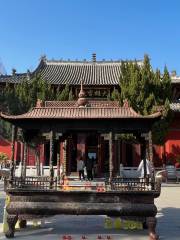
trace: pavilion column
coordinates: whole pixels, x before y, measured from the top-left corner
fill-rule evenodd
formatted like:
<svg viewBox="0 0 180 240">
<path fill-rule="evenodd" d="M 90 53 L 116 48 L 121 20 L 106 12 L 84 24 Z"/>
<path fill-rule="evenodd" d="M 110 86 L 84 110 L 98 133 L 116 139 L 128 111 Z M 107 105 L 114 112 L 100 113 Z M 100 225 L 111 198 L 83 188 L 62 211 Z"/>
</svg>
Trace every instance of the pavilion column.
<svg viewBox="0 0 180 240">
<path fill-rule="evenodd" d="M 151 162 L 152 166 L 154 165 L 153 162 L 153 150 L 152 137 L 152 133 L 150 130 L 149 132 L 148 136 L 149 134 L 148 138 L 149 142 L 148 140 L 148 146 L 149 160 Z"/>
<path fill-rule="evenodd" d="M 10 179 L 13 180 L 15 173 L 15 168 L 16 166 L 14 157 L 15 149 L 15 143 L 17 131 L 17 126 L 16 128 L 13 124 L 12 128 L 12 132 L 11 147 L 11 156 L 10 171 Z"/>
<path fill-rule="evenodd" d="M 67 174 L 67 139 L 65 139 L 63 143 L 63 171 L 66 176 Z"/>
<path fill-rule="evenodd" d="M 153 181 L 152 182 L 152 188 L 153 190 L 155 186 L 154 185 L 155 180 L 155 176 L 154 172 L 155 173 L 154 169 L 153 154 L 153 150 L 152 137 L 152 133 L 153 132 L 149 131 L 148 136 L 148 152 L 149 160 L 151 164 L 152 169 L 151 176 L 150 176 Z"/>
<path fill-rule="evenodd" d="M 35 149 L 35 158 L 36 164 L 37 176 L 40 176 L 41 175 L 40 164 L 40 159 L 39 146 Z"/>
<path fill-rule="evenodd" d="M 147 147 L 146 140 L 145 136 L 143 136 L 141 142 L 141 157 L 143 160 L 144 175 L 144 178 L 146 178 L 147 174 L 146 160 L 147 156 L 147 149 L 146 145 Z"/>
<path fill-rule="evenodd" d="M 24 151 L 23 155 L 22 168 L 21 176 L 24 180 L 26 177 L 26 171 L 27 157 L 27 143 L 25 140 L 24 145 Z"/>
<path fill-rule="evenodd" d="M 61 157 L 60 159 L 61 151 L 60 153 L 61 149 L 61 140 L 59 140 L 59 142 L 57 152 L 57 179 L 59 183 L 60 179 L 60 173 L 61 161 Z"/>
<path fill-rule="evenodd" d="M 104 139 L 100 134 L 98 137 L 98 161 L 97 165 L 98 164 L 97 174 L 100 178 L 102 174 L 102 166 L 104 157 L 103 154 L 103 149 Z"/>
<path fill-rule="evenodd" d="M 54 158 L 54 132 L 53 129 L 50 133 L 50 186 L 51 188 L 53 184 L 54 172 L 53 164 Z"/>
<path fill-rule="evenodd" d="M 111 132 L 109 134 L 109 177 L 110 181 L 111 181 L 113 174 L 113 168 L 114 170 L 113 161 L 113 146 L 114 134 L 115 133 Z"/>
</svg>

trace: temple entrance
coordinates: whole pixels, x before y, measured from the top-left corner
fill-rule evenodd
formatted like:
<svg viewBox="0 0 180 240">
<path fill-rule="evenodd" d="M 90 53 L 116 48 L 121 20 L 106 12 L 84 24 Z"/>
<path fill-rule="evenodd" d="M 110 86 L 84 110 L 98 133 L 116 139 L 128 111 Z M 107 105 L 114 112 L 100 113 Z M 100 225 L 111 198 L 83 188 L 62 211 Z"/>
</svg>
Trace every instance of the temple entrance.
<svg viewBox="0 0 180 240">
<path fill-rule="evenodd" d="M 44 166 L 49 166 L 50 158 L 50 141 L 47 141 L 44 145 Z M 53 162 L 53 166 L 56 166 L 57 164 L 57 155 L 59 151 L 58 146 L 59 142 L 56 140 L 54 143 L 54 155 Z"/>
<path fill-rule="evenodd" d="M 106 140 L 104 142 L 104 150 L 103 154 L 102 167 L 102 172 L 104 176 L 107 176 L 109 173 L 109 142 L 110 141 Z"/>
<path fill-rule="evenodd" d="M 93 163 L 93 173 L 94 177 L 97 177 L 98 175 L 98 135 L 95 133 L 91 133 L 93 134 L 88 134 L 87 138 L 86 147 L 86 161 L 88 158 L 92 159 Z"/>
<path fill-rule="evenodd" d="M 76 175 L 77 171 L 77 160 L 81 158 L 82 158 L 82 160 L 86 162 L 87 159 L 89 158 L 93 159 L 94 167 L 94 176 L 96 177 L 98 174 L 98 134 L 96 133 L 76 133 L 78 134 L 73 134 L 73 136 L 67 140 L 67 167 L 68 173 L 72 175 Z"/>
<path fill-rule="evenodd" d="M 126 162 L 128 167 L 133 167 L 133 147 L 131 143 L 126 143 L 125 148 L 126 146 Z"/>
<path fill-rule="evenodd" d="M 50 144 L 48 140 L 44 145 L 44 166 L 49 166 L 50 151 Z"/>
</svg>

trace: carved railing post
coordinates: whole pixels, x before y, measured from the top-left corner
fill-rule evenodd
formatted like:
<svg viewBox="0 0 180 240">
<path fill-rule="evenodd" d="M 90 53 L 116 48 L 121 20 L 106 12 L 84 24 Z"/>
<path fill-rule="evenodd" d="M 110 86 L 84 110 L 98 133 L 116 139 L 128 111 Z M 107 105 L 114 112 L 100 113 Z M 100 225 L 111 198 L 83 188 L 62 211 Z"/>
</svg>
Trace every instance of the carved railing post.
<svg viewBox="0 0 180 240">
<path fill-rule="evenodd" d="M 54 159 L 54 131 L 52 130 L 50 134 L 50 187 L 51 189 L 53 185 L 54 171 L 53 165 Z"/>
<path fill-rule="evenodd" d="M 15 144 L 17 129 L 13 124 L 12 129 L 12 137 L 11 142 L 12 140 L 11 145 L 11 155 L 10 170 L 10 180 L 12 181 L 14 177 L 15 171 L 15 161 L 14 156 L 15 148 Z"/>
</svg>

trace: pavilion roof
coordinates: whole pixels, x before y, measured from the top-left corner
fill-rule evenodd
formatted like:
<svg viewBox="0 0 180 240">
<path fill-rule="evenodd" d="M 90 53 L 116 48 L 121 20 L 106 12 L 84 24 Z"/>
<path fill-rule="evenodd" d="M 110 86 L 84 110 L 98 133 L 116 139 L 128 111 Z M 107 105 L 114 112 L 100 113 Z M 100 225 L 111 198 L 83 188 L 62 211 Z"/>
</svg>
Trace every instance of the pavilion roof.
<svg viewBox="0 0 180 240">
<path fill-rule="evenodd" d="M 76 101 L 68 102 L 70 101 L 64 102 L 59 102 L 46 102 L 44 107 L 36 107 L 32 108 L 29 112 L 19 115 L 8 115 L 1 113 L 1 118 L 9 120 L 18 120 L 33 119 L 31 120 L 40 119 L 95 119 L 121 119 L 130 118 L 134 119 L 141 118 L 147 118 L 147 119 L 159 117 L 162 114 L 159 112 L 147 116 L 143 116 L 133 110 L 132 108 L 127 105 L 122 107 L 118 106 L 118 102 L 108 101 L 90 101 L 86 106 L 82 107 L 78 107 Z"/>
</svg>

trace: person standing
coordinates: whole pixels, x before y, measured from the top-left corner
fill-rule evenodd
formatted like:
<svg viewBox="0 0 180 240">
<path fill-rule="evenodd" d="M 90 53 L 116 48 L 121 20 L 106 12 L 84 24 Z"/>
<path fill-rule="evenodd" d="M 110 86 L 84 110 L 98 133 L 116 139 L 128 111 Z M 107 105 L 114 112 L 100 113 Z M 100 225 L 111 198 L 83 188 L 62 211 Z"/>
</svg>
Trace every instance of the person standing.
<svg viewBox="0 0 180 240">
<path fill-rule="evenodd" d="M 93 166 L 94 162 L 93 164 L 93 159 L 88 157 L 85 166 L 86 164 L 87 176 L 88 181 L 89 180 L 93 180 L 93 173 L 92 175 Z"/>
<path fill-rule="evenodd" d="M 85 167 L 84 162 L 81 157 L 77 162 L 77 170 L 79 173 L 79 179 L 80 181 L 82 177 L 83 179 L 84 180 L 85 180 L 84 173 L 84 165 Z"/>
<path fill-rule="evenodd" d="M 153 172 L 153 170 L 151 162 L 147 159 L 146 160 L 146 173 L 148 177 L 151 177 Z M 140 172 L 140 177 L 143 178 L 144 178 L 144 162 L 142 159 L 138 167 L 137 171 Z"/>
</svg>

